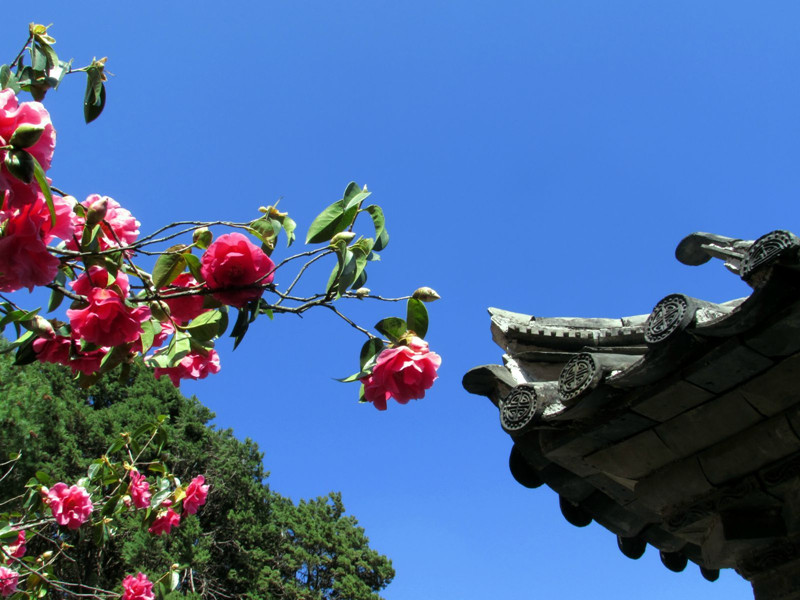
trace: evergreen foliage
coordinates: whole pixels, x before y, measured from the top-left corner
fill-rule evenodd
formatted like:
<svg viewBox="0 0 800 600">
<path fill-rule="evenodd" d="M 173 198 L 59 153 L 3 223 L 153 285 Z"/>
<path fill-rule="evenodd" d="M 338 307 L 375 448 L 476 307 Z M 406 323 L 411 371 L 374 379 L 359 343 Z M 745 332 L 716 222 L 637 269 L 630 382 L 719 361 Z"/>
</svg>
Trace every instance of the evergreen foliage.
<svg viewBox="0 0 800 600">
<path fill-rule="evenodd" d="M 0 458 L 22 451 L 22 457 L 0 485 L 0 508 L 7 510 L 28 479 L 41 469 L 57 480 L 74 481 L 85 473 L 91 460 L 103 455 L 116 436 L 162 414 L 169 416 L 163 460 L 183 482 L 201 473 L 211 485 L 207 503 L 197 515 L 185 516 L 179 528 L 166 536 L 156 537 L 133 526 L 124 527 L 101 549 L 93 542 L 90 530 L 65 534 L 65 541 L 75 546 L 68 553 L 76 562 L 63 561 L 61 578 L 107 589 L 117 589 L 124 576 L 138 572 L 156 573 L 175 563 L 192 567 L 183 571 L 180 588 L 171 594 L 195 598 L 243 598 L 379 600 L 377 592 L 387 586 L 395 575 L 389 559 L 368 547 L 368 539 L 354 517 L 347 516 L 339 493 L 295 504 L 268 488 L 261 455 L 255 442 L 236 440 L 230 430 L 218 430 L 208 422 L 215 416 L 194 398 L 185 398 L 165 378 L 157 382 L 147 370 L 135 364 L 125 382 L 105 378 L 89 389 L 82 389 L 62 367 L 34 364 L 24 368 L 13 367 L 7 355 L 0 359 Z M 38 542 L 32 539 L 28 547 L 35 552 Z"/>
</svg>

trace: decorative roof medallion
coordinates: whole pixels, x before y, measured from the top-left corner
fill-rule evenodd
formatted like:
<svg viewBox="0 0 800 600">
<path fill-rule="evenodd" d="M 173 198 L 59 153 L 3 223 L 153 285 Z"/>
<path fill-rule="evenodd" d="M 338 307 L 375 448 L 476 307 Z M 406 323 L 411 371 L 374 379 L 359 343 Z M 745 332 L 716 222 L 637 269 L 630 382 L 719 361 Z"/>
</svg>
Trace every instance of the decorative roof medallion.
<svg viewBox="0 0 800 600">
<path fill-rule="evenodd" d="M 688 308 L 688 304 L 684 296 L 677 294 L 673 294 L 664 298 L 656 305 L 646 323 L 645 336 L 645 341 L 650 344 L 658 343 L 668 338 L 672 333 L 681 328 L 681 325 L 687 313 Z"/>
<path fill-rule="evenodd" d="M 510 433 L 516 432 L 521 430 L 533 420 L 541 411 L 541 404 L 539 400 L 534 386 L 530 384 L 521 384 L 510 391 L 508 395 L 499 401 L 500 416 L 502 428 Z"/>
<path fill-rule="evenodd" d="M 559 378 L 559 394 L 565 402 L 578 398 L 583 392 L 590 388 L 595 379 L 599 376 L 598 368 L 591 354 L 585 353 L 581 353 L 574 356 L 566 363 L 561 372 Z"/>
<path fill-rule="evenodd" d="M 800 240 L 790 232 L 782 230 L 777 230 L 764 235 L 757 239 L 745 254 L 741 267 L 741 277 L 746 280 L 750 279 L 756 270 L 770 263 L 775 261 L 789 249 L 797 250 L 800 246 Z"/>
</svg>

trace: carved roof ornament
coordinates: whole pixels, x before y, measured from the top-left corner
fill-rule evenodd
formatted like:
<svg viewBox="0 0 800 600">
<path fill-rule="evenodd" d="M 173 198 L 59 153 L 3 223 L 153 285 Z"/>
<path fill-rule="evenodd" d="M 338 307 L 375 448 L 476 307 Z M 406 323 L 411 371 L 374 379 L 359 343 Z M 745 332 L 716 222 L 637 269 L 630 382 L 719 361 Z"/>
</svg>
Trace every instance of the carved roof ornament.
<svg viewBox="0 0 800 600">
<path fill-rule="evenodd" d="M 490 308 L 492 338 L 503 350 L 503 365 L 487 365 L 470 370 L 462 382 L 467 391 L 488 397 L 499 409 L 501 427 L 514 441 L 508 465 L 515 479 L 528 488 L 546 485 L 558 493 L 561 512 L 569 522 L 581 527 L 594 520 L 616 534 L 619 549 L 629 558 L 639 558 L 649 545 L 656 547 L 666 568 L 679 572 L 693 561 L 707 580 L 714 581 L 722 568 L 733 568 L 753 583 L 757 600 L 800 598 L 800 594 L 776 595 L 780 588 L 800 590 L 800 518 L 800 508 L 800 400 L 800 240 L 788 231 L 774 231 L 752 241 L 694 232 L 679 243 L 675 256 L 686 265 L 701 265 L 716 257 L 754 289 L 749 297 L 716 304 L 677 293 L 666 295 L 648 314 L 616 319 L 543 318 Z"/>
</svg>

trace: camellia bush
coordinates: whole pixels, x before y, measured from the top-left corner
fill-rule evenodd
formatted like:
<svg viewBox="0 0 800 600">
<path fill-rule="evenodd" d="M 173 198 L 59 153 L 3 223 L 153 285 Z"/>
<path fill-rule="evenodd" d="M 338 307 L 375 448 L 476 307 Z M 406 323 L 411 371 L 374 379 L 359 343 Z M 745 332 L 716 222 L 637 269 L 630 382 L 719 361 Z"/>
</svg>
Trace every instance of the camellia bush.
<svg viewBox="0 0 800 600">
<path fill-rule="evenodd" d="M 423 397 L 436 378 L 441 361 L 424 340 L 429 325 L 426 304 L 440 297 L 431 288 L 421 287 L 409 296 L 389 298 L 374 294 L 366 287 L 367 270 L 389 243 L 383 210 L 368 202 L 370 191 L 354 183 L 348 184 L 341 198 L 324 209 L 309 225 L 304 242 L 311 248 L 286 257 L 278 246 L 292 247 L 298 224 L 277 206 L 254 207 L 254 219 L 248 222 L 186 220 L 167 224 L 144 236 L 133 213 L 108 196 L 92 194 L 82 201 L 57 187 L 48 176 L 56 145 L 55 129 L 41 100 L 69 74 L 85 73 L 84 118 L 88 124 L 100 115 L 106 103 L 105 58 L 78 69 L 58 58 L 48 27 L 31 23 L 27 40 L 15 58 L 0 71 L 0 328 L 13 327 L 17 336 L 7 349 L 15 352 L 15 364 L 56 363 L 70 369 L 82 386 L 90 387 L 102 377 L 126 378 L 133 362 L 141 356 L 157 377 L 166 376 L 177 387 L 182 379 L 202 379 L 221 370 L 215 342 L 229 333 L 235 350 L 256 318 L 325 308 L 367 337 L 360 351 L 358 372 L 340 381 L 360 383 L 359 400 L 385 411 L 390 397 L 402 404 Z M 29 482 L 19 507 L 0 516 L 0 596 L 30 598 L 47 595 L 147 600 L 180 586 L 180 565 L 173 565 L 153 580 L 143 573 L 130 574 L 120 584 L 122 592 L 89 588 L 79 582 L 56 581 L 48 575 L 54 562 L 68 556 L 71 535 L 93 535 L 99 543 L 114 537 L 115 519 L 135 515 L 152 535 L 168 535 L 185 514 L 194 514 L 205 501 L 209 485 L 201 473 L 184 485 L 159 460 L 160 422 L 142 424 L 132 433 L 125 433 L 89 469 L 85 477 L 75 483 L 53 482 L 42 472 Z M 344 314 L 341 303 L 352 300 L 406 301 L 405 318 L 386 317 L 369 330 Z M 312 264 L 326 259 L 333 265 L 330 275 L 311 296 L 294 292 Z M 41 308 L 20 307 L 21 290 L 48 287 L 51 295 L 43 317 Z M 49 540 L 52 548 L 36 556 L 26 554 L 26 544 L 32 536 Z M 274 282 L 279 270 L 290 283 L 283 288 Z M 33 102 L 19 99 L 22 92 L 31 94 Z M 16 458 L 10 457 L 5 468 L 12 469 Z"/>
</svg>

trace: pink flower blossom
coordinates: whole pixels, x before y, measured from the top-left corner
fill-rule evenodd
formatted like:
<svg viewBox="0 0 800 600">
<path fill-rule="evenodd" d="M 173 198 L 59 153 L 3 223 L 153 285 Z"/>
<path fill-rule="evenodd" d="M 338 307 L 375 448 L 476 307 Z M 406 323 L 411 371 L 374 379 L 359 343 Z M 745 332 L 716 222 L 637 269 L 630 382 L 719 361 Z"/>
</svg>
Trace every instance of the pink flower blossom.
<svg viewBox="0 0 800 600">
<path fill-rule="evenodd" d="M 55 146 L 56 135 L 48 112 L 40 102 L 24 102 L 20 104 L 11 88 L 0 91 L 0 145 L 6 145 L 18 127 L 24 124 L 44 126 L 44 130 L 38 141 L 26 150 L 33 155 L 45 171 L 49 170 Z"/>
<path fill-rule="evenodd" d="M 139 572 L 136 577 L 128 576 L 124 579 L 122 583 L 124 591 L 122 596 L 122 600 L 154 600 L 155 596 L 152 590 L 153 586 L 145 574 Z"/>
<path fill-rule="evenodd" d="M 428 350 L 428 344 L 418 337 L 413 337 L 406 345 L 383 350 L 379 356 L 371 375 L 361 380 L 365 387 L 365 399 L 373 403 L 378 410 L 387 410 L 386 402 L 391 397 L 401 404 L 406 404 L 409 400 L 423 398 L 426 390 L 430 388 L 438 377 L 436 372 L 441 364 L 441 356 Z"/>
<path fill-rule="evenodd" d="M 241 233 L 229 233 L 221 236 L 208 247 L 201 260 L 201 272 L 209 288 L 223 290 L 213 294 L 214 298 L 227 305 L 242 308 L 250 301 L 261 297 L 264 290 L 260 287 L 247 287 L 257 283 L 259 286 L 273 282 L 273 274 L 266 276 L 274 267 L 274 263 L 261 249 L 253 244 Z"/>
<path fill-rule="evenodd" d="M 170 313 L 173 319 L 182 325 L 187 323 L 209 309 L 203 309 L 204 297 L 201 295 L 191 295 L 189 296 L 181 296 L 173 298 L 165 298 L 164 301 L 170 308 Z M 198 283 L 194 277 L 189 273 L 182 273 L 171 283 L 170 288 L 163 288 L 174 292 L 176 288 L 182 289 L 198 287 Z"/>
<path fill-rule="evenodd" d="M 149 490 L 149 484 L 146 480 L 145 476 L 141 474 L 136 470 L 132 470 L 130 473 L 130 480 L 129 493 L 132 499 L 134 506 L 141 509 L 148 508 L 150 504 L 151 494 Z"/>
<path fill-rule="evenodd" d="M 84 308 L 67 310 L 73 335 L 99 346 L 115 346 L 137 341 L 141 333 L 141 323 L 150 318 L 150 309 L 144 306 L 133 308 L 126 304 L 125 300 L 129 287 L 127 276 L 120 271 L 113 284 L 109 285 L 108 271 L 99 267 L 92 267 L 89 272 L 81 275 L 71 286 L 77 293 L 87 296 L 89 305 Z"/>
<path fill-rule="evenodd" d="M 38 361 L 42 362 L 59 364 L 70 367 L 74 373 L 79 372 L 89 375 L 97 372 L 104 357 L 108 350 L 107 348 L 81 352 L 79 345 L 74 339 L 61 336 L 55 336 L 51 338 L 39 338 L 33 341 L 33 347 Z"/>
<path fill-rule="evenodd" d="M 0 567 L 0 595 L 7 597 L 14 593 L 17 589 L 19 576 L 17 572 L 6 567 Z"/>
<path fill-rule="evenodd" d="M 204 485 L 205 480 L 203 476 L 199 475 L 193 479 L 186 489 L 185 496 L 183 500 L 183 508 L 186 513 L 191 514 L 195 514 L 200 506 L 205 504 L 208 492 L 209 485 Z"/>
<path fill-rule="evenodd" d="M 212 348 L 205 356 L 197 352 L 193 352 L 187 355 L 181 360 L 177 366 L 165 368 L 156 367 L 154 370 L 154 375 L 157 379 L 166 374 L 170 379 L 175 387 L 179 387 L 181 379 L 204 379 L 207 375 L 218 373 L 220 370 L 219 354 Z"/>
<path fill-rule="evenodd" d="M 136 241 L 139 234 L 140 223 L 128 210 L 124 208 L 115 200 L 109 197 L 93 194 L 80 204 L 88 211 L 92 209 L 101 212 L 105 211 L 98 241 L 101 250 L 119 247 L 117 239 L 124 245 L 129 245 Z M 79 243 L 85 224 L 85 218 L 76 216 L 76 238 Z M 74 240 L 66 245 L 69 249 L 78 250 L 78 243 Z"/>
<path fill-rule="evenodd" d="M 15 543 L 4 547 L 4 552 L 8 555 L 14 558 L 22 558 L 26 552 L 26 534 L 24 530 L 18 531 L 17 539 Z"/>
<path fill-rule="evenodd" d="M 57 523 L 70 529 L 75 530 L 88 520 L 93 508 L 89 493 L 82 487 L 76 485 L 68 486 L 60 481 L 48 491 L 46 501 L 49 505 Z"/>
<path fill-rule="evenodd" d="M 171 508 L 168 508 L 166 512 L 161 513 L 153 522 L 148 531 L 155 535 L 161 535 L 165 533 L 169 534 L 172 527 L 177 527 L 180 523 L 180 515 Z"/>
</svg>

